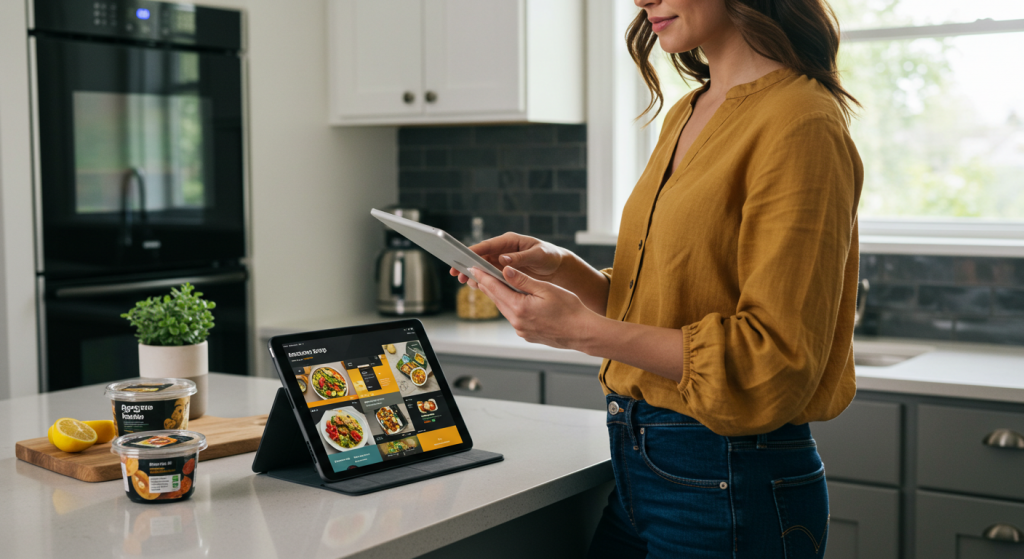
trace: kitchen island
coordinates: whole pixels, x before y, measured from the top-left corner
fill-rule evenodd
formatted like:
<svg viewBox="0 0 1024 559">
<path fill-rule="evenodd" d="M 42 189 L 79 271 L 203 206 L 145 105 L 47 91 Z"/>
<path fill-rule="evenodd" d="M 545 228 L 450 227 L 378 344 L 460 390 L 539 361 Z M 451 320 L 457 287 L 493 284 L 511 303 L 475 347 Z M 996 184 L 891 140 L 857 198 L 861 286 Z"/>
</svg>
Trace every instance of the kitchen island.
<svg viewBox="0 0 1024 559">
<path fill-rule="evenodd" d="M 194 497 L 185 502 L 151 505 L 131 503 L 125 495 L 121 480 L 88 484 L 15 459 L 15 441 L 42 436 L 56 418 L 108 419 L 111 406 L 98 385 L 40 395 L 0 401 L 0 500 L 0 531 L 4 557 L 302 557 L 406 558 L 513 557 L 582 557 L 611 486 L 612 474 L 603 412 L 463 397 L 457 400 L 477 448 L 505 454 L 503 462 L 364 496 L 352 497 L 252 474 L 253 453 L 200 462 Z M 276 380 L 213 374 L 210 381 L 208 414 L 221 417 L 241 417 L 268 413 L 279 384 Z"/>
</svg>

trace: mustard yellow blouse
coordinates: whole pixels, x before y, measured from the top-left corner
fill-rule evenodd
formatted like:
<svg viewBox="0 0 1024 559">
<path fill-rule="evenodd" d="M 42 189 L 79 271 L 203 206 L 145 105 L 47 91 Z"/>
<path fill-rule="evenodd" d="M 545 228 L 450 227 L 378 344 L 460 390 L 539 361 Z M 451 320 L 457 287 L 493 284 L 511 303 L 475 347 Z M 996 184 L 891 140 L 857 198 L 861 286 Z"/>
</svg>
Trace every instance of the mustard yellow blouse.
<svg viewBox="0 0 1024 559">
<path fill-rule="evenodd" d="M 606 393 L 618 393 L 693 417 L 719 435 L 734 436 L 766 433 L 787 424 L 833 419 L 845 409 L 856 393 L 852 342 L 858 275 L 857 208 L 863 180 L 862 164 L 838 104 L 821 84 L 786 68 L 734 88 L 689 149 L 676 171 L 664 181 L 679 136 L 692 111 L 698 90 L 684 97 L 669 111 L 652 157 L 623 209 L 613 269 L 602 271 L 611 278 L 607 317 L 626 322 L 682 329 L 683 341 L 678 363 L 683 376 L 679 383 L 620 362 L 605 360 L 599 376 Z"/>
</svg>

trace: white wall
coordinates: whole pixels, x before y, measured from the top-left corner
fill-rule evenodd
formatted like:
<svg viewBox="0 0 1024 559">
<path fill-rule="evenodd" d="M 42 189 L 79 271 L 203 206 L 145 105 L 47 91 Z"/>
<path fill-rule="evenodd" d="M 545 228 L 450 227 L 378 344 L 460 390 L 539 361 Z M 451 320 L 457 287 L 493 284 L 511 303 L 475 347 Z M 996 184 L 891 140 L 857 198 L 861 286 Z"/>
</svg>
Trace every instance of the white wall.
<svg viewBox="0 0 1024 559">
<path fill-rule="evenodd" d="M 255 333 L 261 325 L 373 310 L 373 263 L 383 235 L 368 209 L 397 201 L 397 144 L 394 128 L 334 128 L 327 125 L 327 55 L 326 0 L 221 0 L 208 4 L 242 9 L 246 11 L 247 41 L 251 233 L 251 266 L 254 290 L 254 350 L 261 358 L 264 350 L 255 344 Z M 11 0 L 2 0 L 0 10 L 0 248 L 0 398 L 36 391 L 36 358 L 28 90 L 24 4 Z"/>
<path fill-rule="evenodd" d="M 0 4 L 0 398 L 35 393 L 38 387 L 35 310 L 35 291 L 31 145 L 31 127 L 29 113 L 29 68 L 27 52 L 25 2 L 2 0 Z"/>
</svg>

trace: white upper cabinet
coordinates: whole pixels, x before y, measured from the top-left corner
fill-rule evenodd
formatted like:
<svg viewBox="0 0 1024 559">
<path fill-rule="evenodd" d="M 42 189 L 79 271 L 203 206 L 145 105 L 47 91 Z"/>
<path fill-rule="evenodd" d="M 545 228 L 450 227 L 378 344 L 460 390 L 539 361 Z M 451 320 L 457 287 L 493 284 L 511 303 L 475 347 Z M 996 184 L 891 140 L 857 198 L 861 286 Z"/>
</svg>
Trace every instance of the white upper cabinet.
<svg viewBox="0 0 1024 559">
<path fill-rule="evenodd" d="M 393 0 L 384 7 L 368 0 L 330 0 L 330 123 L 342 125 L 537 122 L 579 123 L 584 121 L 584 0 Z"/>
</svg>

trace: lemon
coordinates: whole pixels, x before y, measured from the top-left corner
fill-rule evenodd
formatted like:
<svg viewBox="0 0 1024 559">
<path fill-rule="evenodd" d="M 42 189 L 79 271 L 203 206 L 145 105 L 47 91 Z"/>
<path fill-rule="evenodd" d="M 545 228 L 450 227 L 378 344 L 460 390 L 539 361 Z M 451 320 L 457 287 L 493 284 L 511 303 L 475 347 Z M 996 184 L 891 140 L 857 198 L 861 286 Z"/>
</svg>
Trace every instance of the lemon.
<svg viewBox="0 0 1024 559">
<path fill-rule="evenodd" d="M 61 450 L 65 452 L 81 452 L 96 443 L 97 439 L 97 433 L 92 427 L 80 421 L 70 418 L 61 418 L 56 421 L 53 426 L 53 435 L 54 445 Z"/>
<path fill-rule="evenodd" d="M 85 424 L 93 428 L 97 434 L 97 443 L 105 443 L 111 441 L 116 435 L 116 428 L 112 420 L 93 420 L 91 421 L 84 421 Z"/>
<path fill-rule="evenodd" d="M 53 426 L 51 425 L 48 430 L 47 437 L 49 441 L 52 444 L 56 444 L 54 443 L 53 434 Z"/>
</svg>

